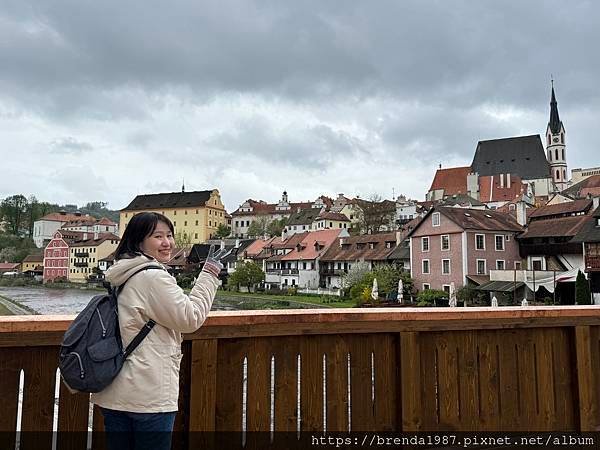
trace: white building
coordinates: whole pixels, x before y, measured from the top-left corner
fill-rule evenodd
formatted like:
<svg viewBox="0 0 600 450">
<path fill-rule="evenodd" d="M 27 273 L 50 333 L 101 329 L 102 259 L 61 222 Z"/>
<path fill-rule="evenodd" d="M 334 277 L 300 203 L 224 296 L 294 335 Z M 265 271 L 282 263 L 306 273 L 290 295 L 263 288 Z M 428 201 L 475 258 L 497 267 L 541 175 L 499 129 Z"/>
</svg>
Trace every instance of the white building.
<svg viewBox="0 0 600 450">
<path fill-rule="evenodd" d="M 63 211 L 55 213 L 48 214 L 34 222 L 33 235 L 33 239 L 36 247 L 41 248 L 45 246 L 53 237 L 55 232 L 61 228 L 65 224 L 71 221 L 79 221 L 96 220 L 94 217 L 80 213 L 69 213 Z"/>
</svg>

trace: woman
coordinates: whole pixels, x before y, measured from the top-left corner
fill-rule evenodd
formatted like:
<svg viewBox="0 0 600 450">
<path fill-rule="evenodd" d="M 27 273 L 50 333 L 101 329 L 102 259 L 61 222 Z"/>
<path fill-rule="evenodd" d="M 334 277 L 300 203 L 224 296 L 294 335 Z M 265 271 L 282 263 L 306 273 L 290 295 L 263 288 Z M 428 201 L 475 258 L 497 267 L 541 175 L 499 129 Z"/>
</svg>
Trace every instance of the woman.
<svg viewBox="0 0 600 450">
<path fill-rule="evenodd" d="M 172 276 L 165 270 L 144 270 L 132 277 L 125 285 L 118 297 L 119 322 L 123 346 L 127 346 L 150 318 L 157 323 L 146 337 L 126 360 L 120 373 L 108 387 L 100 392 L 92 395 L 92 402 L 102 408 L 109 449 L 170 449 L 171 435 L 178 404 L 182 333 L 192 333 L 202 325 L 210 310 L 219 283 L 218 276 L 222 266 L 218 261 L 218 255 L 212 255 L 212 246 L 208 258 L 189 296 L 185 295 Z M 106 272 L 106 279 L 113 286 L 120 286 L 135 272 L 144 267 L 169 262 L 174 244 L 174 229 L 170 220 L 162 214 L 144 212 L 135 215 L 128 224 L 115 254 L 116 263 Z"/>
</svg>

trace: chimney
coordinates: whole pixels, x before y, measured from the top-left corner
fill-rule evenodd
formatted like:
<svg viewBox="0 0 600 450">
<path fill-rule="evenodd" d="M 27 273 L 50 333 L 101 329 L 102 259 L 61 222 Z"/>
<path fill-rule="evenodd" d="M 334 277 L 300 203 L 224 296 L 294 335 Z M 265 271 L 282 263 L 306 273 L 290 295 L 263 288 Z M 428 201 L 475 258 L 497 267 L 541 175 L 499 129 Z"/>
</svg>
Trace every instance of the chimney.
<svg viewBox="0 0 600 450">
<path fill-rule="evenodd" d="M 223 239 L 221 239 L 220 244 L 220 249 L 224 249 L 225 247 L 225 243 Z"/>
<path fill-rule="evenodd" d="M 517 202 L 516 207 L 516 217 L 517 221 L 521 226 L 525 226 L 527 222 L 526 209 L 526 203 L 522 200 Z"/>
<path fill-rule="evenodd" d="M 503 174 L 498 175 L 500 176 L 500 188 L 504 188 L 504 174 Z"/>
<path fill-rule="evenodd" d="M 511 174 L 509 173 L 507 173 L 507 176 L 506 187 L 509 188 L 511 187 Z"/>
<path fill-rule="evenodd" d="M 342 247 L 343 244 L 345 244 L 346 240 L 345 238 L 340 237 L 339 240 L 340 247 Z"/>
<path fill-rule="evenodd" d="M 235 248 L 239 248 L 240 244 L 239 238 L 236 238 L 235 243 Z"/>
<path fill-rule="evenodd" d="M 479 185 L 478 174 L 476 173 L 469 173 L 467 176 L 467 194 L 472 198 L 479 200 Z"/>
<path fill-rule="evenodd" d="M 397 230 L 395 234 L 396 234 L 396 246 L 399 246 L 401 242 L 401 238 L 402 232 L 399 230 Z"/>
<path fill-rule="evenodd" d="M 593 203 L 593 208 L 594 210 L 598 208 L 600 205 L 600 197 L 593 197 L 592 201 Z"/>
<path fill-rule="evenodd" d="M 287 230 L 285 227 L 282 231 L 281 237 L 281 241 L 284 242 L 287 238 Z"/>
</svg>

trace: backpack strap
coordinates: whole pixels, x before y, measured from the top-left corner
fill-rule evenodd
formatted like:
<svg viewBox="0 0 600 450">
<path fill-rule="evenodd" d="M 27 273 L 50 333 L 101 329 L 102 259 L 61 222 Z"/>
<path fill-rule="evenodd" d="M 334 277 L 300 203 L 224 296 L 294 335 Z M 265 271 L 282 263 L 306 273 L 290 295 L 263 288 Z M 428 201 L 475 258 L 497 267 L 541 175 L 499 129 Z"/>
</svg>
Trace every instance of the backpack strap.
<svg viewBox="0 0 600 450">
<path fill-rule="evenodd" d="M 123 350 L 123 359 L 127 358 L 129 354 L 135 350 L 152 329 L 156 323 L 151 318 L 142 328 L 129 344 L 126 349 Z M 165 270 L 163 267 L 154 265 L 155 266 L 150 265 L 137 270 L 131 275 L 119 286 L 115 288 L 115 295 L 118 299 L 118 296 L 122 291 L 125 285 L 132 277 L 141 272 L 147 270 L 152 269 L 156 269 Z"/>
</svg>

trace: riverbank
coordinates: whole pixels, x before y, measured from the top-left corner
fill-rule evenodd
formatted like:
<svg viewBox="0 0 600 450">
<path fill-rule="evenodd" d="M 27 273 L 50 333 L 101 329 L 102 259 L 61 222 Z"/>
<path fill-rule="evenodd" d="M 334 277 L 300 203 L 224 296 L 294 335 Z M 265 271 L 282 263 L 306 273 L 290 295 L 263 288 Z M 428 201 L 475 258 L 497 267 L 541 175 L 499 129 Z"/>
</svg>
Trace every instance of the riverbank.
<svg viewBox="0 0 600 450">
<path fill-rule="evenodd" d="M 218 290 L 216 298 L 236 298 L 236 297 L 256 300 L 286 303 L 295 303 L 308 306 L 316 306 L 324 308 L 351 308 L 356 306 L 355 302 L 351 300 L 329 296 L 290 295 L 276 295 L 256 293 L 245 293 L 230 291 Z"/>
<path fill-rule="evenodd" d="M 26 306 L 20 304 L 16 302 L 9 298 L 0 295 L 0 315 L 28 315 L 37 314 L 37 312 Z"/>
</svg>

